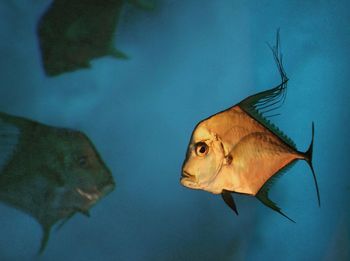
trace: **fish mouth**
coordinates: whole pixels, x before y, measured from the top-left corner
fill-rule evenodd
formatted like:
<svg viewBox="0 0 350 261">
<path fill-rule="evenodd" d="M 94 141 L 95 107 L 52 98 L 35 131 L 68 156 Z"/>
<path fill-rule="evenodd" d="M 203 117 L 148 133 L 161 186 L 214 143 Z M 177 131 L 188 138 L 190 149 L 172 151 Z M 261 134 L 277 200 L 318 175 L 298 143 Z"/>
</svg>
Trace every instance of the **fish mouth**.
<svg viewBox="0 0 350 261">
<path fill-rule="evenodd" d="M 76 191 L 85 199 L 91 202 L 95 202 L 100 198 L 101 194 L 101 192 L 96 189 L 84 190 L 80 188 L 76 188 Z"/>
<path fill-rule="evenodd" d="M 93 204 L 94 203 L 102 197 L 114 190 L 115 186 L 114 181 L 113 183 L 109 183 L 105 185 L 104 185 L 99 189 L 98 189 L 95 187 L 89 189 L 77 188 L 76 187 L 76 192 L 83 198 L 87 200 L 89 202 Z"/>
<path fill-rule="evenodd" d="M 184 186 L 188 188 L 194 189 L 198 189 L 198 186 L 197 181 L 195 176 L 186 171 L 183 171 L 180 179 L 180 183 Z"/>
<path fill-rule="evenodd" d="M 183 171 L 181 177 L 184 178 L 191 179 L 195 179 L 194 175 L 192 175 L 186 171 Z"/>
</svg>

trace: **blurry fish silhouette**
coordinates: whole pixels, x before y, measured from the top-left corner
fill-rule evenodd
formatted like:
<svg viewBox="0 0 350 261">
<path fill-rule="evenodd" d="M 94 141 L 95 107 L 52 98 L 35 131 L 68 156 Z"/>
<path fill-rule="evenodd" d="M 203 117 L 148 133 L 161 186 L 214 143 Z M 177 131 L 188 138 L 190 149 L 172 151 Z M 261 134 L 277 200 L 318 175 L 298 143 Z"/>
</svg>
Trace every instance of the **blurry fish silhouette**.
<svg viewBox="0 0 350 261">
<path fill-rule="evenodd" d="M 115 32 L 119 18 L 120 13 L 126 0 L 107 0 L 103 1 L 95 0 L 54 0 L 50 7 L 41 18 L 39 22 L 37 31 L 41 52 L 43 65 L 47 76 L 55 76 L 63 73 L 77 70 L 83 68 L 89 68 L 91 60 L 99 57 L 108 56 L 124 59 L 128 57 L 123 53 L 114 48 L 114 44 Z M 153 4 L 138 0 L 129 1 L 129 2 L 142 8 L 147 9 L 151 9 Z"/>
<path fill-rule="evenodd" d="M 283 213 L 279 207 L 269 199 L 268 194 L 269 189 L 274 179 L 284 172 L 298 160 L 305 160 L 311 168 L 315 184 L 319 206 L 320 200 L 318 186 L 312 163 L 312 156 L 314 132 L 314 127 L 312 123 L 312 138 L 310 146 L 306 152 L 298 151 L 293 141 L 285 135 L 267 119 L 275 109 L 282 105 L 285 97 L 288 79 L 282 64 L 282 56 L 279 49 L 279 32 L 277 32 L 276 43 L 275 47 L 270 46 L 281 77 L 281 84 L 269 90 L 258 93 L 247 98 L 237 104 L 198 123 L 194 130 L 187 150 L 187 154 L 182 169 L 181 184 L 192 189 L 201 189 L 216 194 L 221 194 L 224 201 L 232 210 L 238 214 L 231 192 L 241 193 L 257 197 L 262 203 L 293 221 Z"/>
<path fill-rule="evenodd" d="M 47 244 L 51 228 L 56 222 L 62 220 L 62 224 L 78 212 L 89 216 L 89 209 L 102 198 L 114 189 L 115 185 L 112 175 L 100 157 L 94 146 L 85 134 L 81 132 L 68 129 L 53 127 L 23 118 L 8 115 L 0 112 L 0 201 L 25 212 L 35 218 L 41 225 L 43 229 L 43 236 L 39 253 L 43 251 Z"/>
</svg>

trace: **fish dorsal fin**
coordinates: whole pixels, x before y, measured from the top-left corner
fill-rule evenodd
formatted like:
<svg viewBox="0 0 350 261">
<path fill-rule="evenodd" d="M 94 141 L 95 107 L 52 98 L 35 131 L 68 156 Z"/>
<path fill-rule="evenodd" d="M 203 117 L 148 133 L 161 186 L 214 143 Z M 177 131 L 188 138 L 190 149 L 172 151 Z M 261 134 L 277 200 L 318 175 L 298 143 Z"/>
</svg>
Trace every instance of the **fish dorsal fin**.
<svg viewBox="0 0 350 261">
<path fill-rule="evenodd" d="M 280 170 L 268 180 L 267 180 L 263 186 L 256 195 L 257 198 L 265 205 L 270 208 L 279 213 L 291 221 L 295 223 L 296 222 L 284 214 L 281 210 L 274 202 L 269 199 L 268 194 L 271 187 L 275 182 L 278 178 L 279 178 L 291 168 L 296 162 L 297 161 L 293 161 Z"/>
<path fill-rule="evenodd" d="M 277 127 L 267 119 L 279 114 L 270 114 L 275 110 L 282 106 L 284 102 L 286 95 L 288 78 L 283 67 L 282 60 L 282 55 L 280 51 L 280 46 L 279 31 L 277 31 L 276 42 L 275 46 L 269 46 L 272 51 L 277 67 L 281 77 L 281 84 L 269 90 L 264 91 L 248 97 L 242 101 L 238 104 L 243 110 L 256 120 L 262 124 L 279 137 L 286 143 L 292 147 L 292 148 L 296 149 L 295 143 Z"/>
<path fill-rule="evenodd" d="M 20 129 L 14 125 L 5 121 L 0 117 L 0 174 L 1 176 L 1 172 L 8 162 L 15 151 L 20 139 Z"/>
</svg>

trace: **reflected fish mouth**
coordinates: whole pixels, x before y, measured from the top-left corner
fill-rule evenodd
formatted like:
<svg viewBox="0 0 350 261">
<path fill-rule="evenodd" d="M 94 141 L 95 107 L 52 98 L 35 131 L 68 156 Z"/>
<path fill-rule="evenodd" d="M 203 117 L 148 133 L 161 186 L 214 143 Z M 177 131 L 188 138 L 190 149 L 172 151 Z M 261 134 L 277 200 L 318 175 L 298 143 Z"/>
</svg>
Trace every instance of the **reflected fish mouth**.
<svg viewBox="0 0 350 261">
<path fill-rule="evenodd" d="M 83 189 L 77 188 L 76 189 L 76 190 L 81 196 L 89 201 L 97 201 L 99 198 L 101 193 L 95 189 L 91 191 L 84 191 Z"/>
<path fill-rule="evenodd" d="M 76 188 L 77 193 L 85 199 L 91 202 L 95 202 L 100 199 L 100 198 L 113 191 L 115 187 L 115 183 L 114 182 L 103 186 L 99 189 L 98 189 L 95 187 L 91 189 L 88 189 Z"/>
</svg>

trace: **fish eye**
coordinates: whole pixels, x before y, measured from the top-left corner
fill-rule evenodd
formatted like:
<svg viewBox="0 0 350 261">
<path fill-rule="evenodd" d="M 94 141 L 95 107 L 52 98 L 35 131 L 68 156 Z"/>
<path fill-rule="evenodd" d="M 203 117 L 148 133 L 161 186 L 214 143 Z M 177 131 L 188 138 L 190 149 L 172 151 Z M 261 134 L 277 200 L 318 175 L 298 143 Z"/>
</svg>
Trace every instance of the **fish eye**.
<svg viewBox="0 0 350 261">
<path fill-rule="evenodd" d="M 208 153 L 209 149 L 208 145 L 204 142 L 199 142 L 195 144 L 195 151 L 197 155 L 198 156 L 202 156 L 202 157 L 206 155 Z"/>
<path fill-rule="evenodd" d="M 86 167 L 87 166 L 87 162 L 88 162 L 87 156 L 81 156 L 78 160 L 80 168 L 81 167 Z"/>
</svg>

